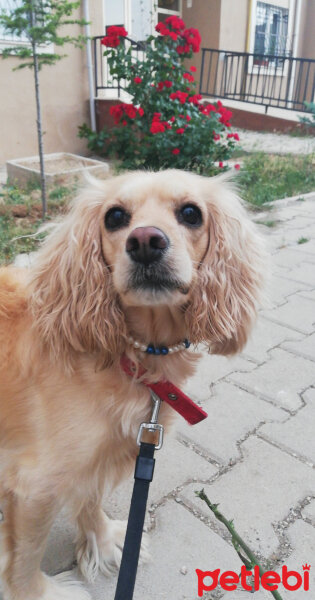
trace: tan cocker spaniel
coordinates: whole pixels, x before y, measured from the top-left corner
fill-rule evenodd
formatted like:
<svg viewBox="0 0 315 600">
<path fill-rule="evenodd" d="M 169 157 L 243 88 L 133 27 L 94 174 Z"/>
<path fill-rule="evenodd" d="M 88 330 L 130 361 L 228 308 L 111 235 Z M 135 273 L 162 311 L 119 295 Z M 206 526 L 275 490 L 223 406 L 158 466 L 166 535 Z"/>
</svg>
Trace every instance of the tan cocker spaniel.
<svg viewBox="0 0 315 600">
<path fill-rule="evenodd" d="M 125 355 L 148 370 L 147 380 L 167 379 L 180 386 L 193 374 L 197 355 L 185 346 L 186 338 L 193 344 L 205 343 L 212 353 L 227 355 L 242 350 L 255 317 L 265 267 L 263 248 L 258 234 L 230 186 L 219 178 L 206 178 L 186 172 L 170 170 L 155 173 L 137 172 L 90 184 L 75 201 L 69 213 L 48 236 L 30 269 L 4 268 L 0 270 L 0 514 L 0 572 L 5 600 L 83 600 L 90 597 L 80 585 L 61 576 L 50 578 L 39 570 L 49 530 L 60 508 L 67 504 L 78 527 L 77 558 L 82 573 L 91 581 L 99 569 L 106 573 L 119 564 L 125 532 L 124 523 L 110 520 L 101 507 L 104 485 L 114 487 L 132 470 L 137 452 L 136 438 L 140 422 L 148 421 L 151 411 L 150 393 L 143 384 L 134 381 L 121 370 L 120 358 Z M 159 420 L 168 428 L 173 418 L 173 409 L 163 404 Z"/>
</svg>

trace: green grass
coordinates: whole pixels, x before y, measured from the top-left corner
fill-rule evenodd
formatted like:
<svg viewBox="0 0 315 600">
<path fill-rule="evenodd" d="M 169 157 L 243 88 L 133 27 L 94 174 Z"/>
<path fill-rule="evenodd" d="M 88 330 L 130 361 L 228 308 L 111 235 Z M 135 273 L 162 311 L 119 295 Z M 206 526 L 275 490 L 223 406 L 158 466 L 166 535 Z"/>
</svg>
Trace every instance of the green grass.
<svg viewBox="0 0 315 600">
<path fill-rule="evenodd" d="M 283 156 L 269 155 L 262 153 L 255 153 L 250 156 L 244 158 L 243 164 L 238 179 L 237 179 L 240 186 L 241 196 L 250 204 L 257 208 L 261 207 L 265 208 L 267 204 L 275 200 L 309 192 L 315 190 L 315 182 L 314 155 L 302 156 L 295 156 L 289 155 Z"/>
<path fill-rule="evenodd" d="M 308 238 L 302 237 L 300 238 L 299 238 L 297 243 L 299 244 L 303 244 L 308 242 L 309 240 Z"/>
<path fill-rule="evenodd" d="M 254 153 L 242 157 L 243 163 L 237 178 L 239 184 L 241 196 L 255 209 L 268 209 L 276 199 L 302 194 L 315 190 L 315 181 L 314 156 L 283 156 L 269 155 L 262 153 Z M 42 233 L 35 237 L 24 237 L 36 233 L 42 222 L 40 206 L 41 202 L 39 186 L 33 183 L 23 189 L 15 185 L 6 185 L 0 188 L 0 264 L 12 262 L 17 254 L 37 250 L 40 239 L 46 234 Z M 63 212 L 68 202 L 74 195 L 76 191 L 75 185 L 68 186 L 57 186 L 49 190 L 48 197 L 48 220 Z M 272 227 L 276 225 L 275 221 L 267 219 L 261 222 L 268 227 Z M 299 245 L 307 242 L 306 238 L 302 238 L 298 241 Z M 304 199 L 302 195 L 299 199 L 302 203 Z"/>
<path fill-rule="evenodd" d="M 38 234 L 38 230 L 44 222 L 41 216 L 41 198 L 39 186 L 34 184 L 21 188 L 16 185 L 8 184 L 0 188 L 0 264 L 6 264 L 12 262 L 17 254 L 34 251 L 38 248 L 40 241 L 47 235 L 43 232 Z M 65 210 L 65 206 L 73 196 L 76 190 L 75 186 L 72 185 L 67 187 L 63 186 L 57 186 L 48 191 L 48 216 L 45 223 L 54 218 Z M 30 237 L 36 234 L 36 237 Z"/>
</svg>

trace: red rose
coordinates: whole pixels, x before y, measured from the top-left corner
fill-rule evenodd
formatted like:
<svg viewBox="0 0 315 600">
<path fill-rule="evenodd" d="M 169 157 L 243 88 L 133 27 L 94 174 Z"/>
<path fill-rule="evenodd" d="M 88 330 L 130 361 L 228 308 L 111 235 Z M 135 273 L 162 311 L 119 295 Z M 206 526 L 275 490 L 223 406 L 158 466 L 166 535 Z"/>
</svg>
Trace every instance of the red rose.
<svg viewBox="0 0 315 600">
<path fill-rule="evenodd" d="M 193 74 L 192 76 L 190 73 L 184 73 L 183 76 L 183 78 L 190 82 L 193 82 L 194 80 Z"/>
<path fill-rule="evenodd" d="M 107 30 L 107 35 L 109 36 L 113 36 L 126 37 L 128 34 L 124 27 L 116 26 L 109 26 Z"/>
<path fill-rule="evenodd" d="M 173 83 L 172 81 L 167 80 L 163 82 L 165 87 L 168 88 L 172 87 Z"/>
<path fill-rule="evenodd" d="M 220 135 L 214 132 L 213 133 L 213 138 L 216 142 L 217 141 L 220 139 Z"/>
<path fill-rule="evenodd" d="M 175 120 L 175 116 L 173 116 L 170 118 L 170 122 L 174 122 Z"/>
<path fill-rule="evenodd" d="M 197 71 L 197 68 L 195 66 L 191 66 L 190 69 L 190 71 L 195 72 Z"/>
<path fill-rule="evenodd" d="M 106 36 L 101 40 L 101 44 L 106 46 L 107 47 L 116 47 L 120 44 L 120 40 L 119 37 L 115 36 Z"/>
<path fill-rule="evenodd" d="M 124 126 L 128 125 L 127 124 L 127 121 L 125 120 L 124 120 L 120 123 Z"/>
<path fill-rule="evenodd" d="M 186 120 L 189 121 L 191 120 L 191 116 L 190 115 L 186 115 Z"/>
<path fill-rule="evenodd" d="M 183 20 L 180 18 L 176 16 L 169 16 L 165 21 L 166 24 L 172 27 L 172 29 L 180 31 L 181 30 L 185 29 L 186 26 Z"/>
<path fill-rule="evenodd" d="M 190 47 L 189 44 L 184 44 L 186 45 L 180 45 L 176 47 L 176 49 L 177 53 L 181 55 L 182 54 L 188 53 L 190 51 Z"/>
<path fill-rule="evenodd" d="M 185 129 L 183 128 L 178 128 L 176 131 L 177 134 L 183 134 L 185 131 Z"/>
<path fill-rule="evenodd" d="M 160 132 L 164 132 L 165 130 L 165 128 L 163 124 L 157 121 L 153 121 L 150 128 L 150 132 L 153 134 L 159 133 Z"/>
<path fill-rule="evenodd" d="M 120 121 L 124 112 L 124 110 L 123 105 L 119 104 L 121 105 L 112 106 L 110 109 L 110 113 L 114 118 L 115 124 L 118 124 Z"/>
<path fill-rule="evenodd" d="M 161 91 L 163 90 L 164 86 L 164 82 L 158 82 L 157 87 L 158 90 Z"/>
<path fill-rule="evenodd" d="M 157 32 L 164 36 L 167 35 L 169 35 L 170 31 L 163 22 L 159 22 L 156 26 L 155 29 Z"/>
<path fill-rule="evenodd" d="M 224 166 L 223 162 L 221 160 L 219 163 L 219 168 L 223 168 Z"/>
<path fill-rule="evenodd" d="M 238 133 L 234 133 L 234 138 L 236 141 L 240 141 L 239 134 Z"/>
<path fill-rule="evenodd" d="M 236 170 L 240 170 L 240 164 L 235 164 L 234 167 Z"/>
<path fill-rule="evenodd" d="M 124 105 L 123 103 L 124 110 L 128 117 L 132 119 L 136 118 L 137 112 L 137 111 L 136 107 L 132 104 L 125 103 Z"/>
<path fill-rule="evenodd" d="M 199 105 L 199 101 L 203 98 L 202 97 L 200 94 L 196 94 L 188 98 L 188 102 L 190 102 L 197 106 Z"/>
<path fill-rule="evenodd" d="M 134 82 L 137 84 L 138 84 L 142 83 L 142 79 L 141 78 L 137 76 L 137 77 L 134 78 Z"/>
<path fill-rule="evenodd" d="M 174 155 L 178 155 L 180 153 L 180 149 L 178 148 L 174 148 L 172 151 L 172 152 Z"/>
<path fill-rule="evenodd" d="M 178 90 L 179 91 L 174 92 L 170 94 L 170 99 L 173 100 L 177 99 L 183 104 L 185 103 L 188 96 L 188 94 L 184 92 L 182 92 Z"/>
<path fill-rule="evenodd" d="M 199 32 L 198 29 L 192 28 L 190 28 L 185 30 L 182 34 L 186 41 L 186 42 L 191 48 L 194 53 L 199 52 L 200 48 L 201 41 L 201 37 Z"/>
<path fill-rule="evenodd" d="M 152 121 L 154 122 L 155 121 L 159 121 L 161 117 L 161 113 L 157 112 L 155 112 L 153 116 L 153 117 Z"/>
<path fill-rule="evenodd" d="M 172 40 L 177 41 L 178 36 L 177 33 L 173 32 L 170 32 L 166 35 L 168 35 L 168 38 L 169 36 Z"/>
<path fill-rule="evenodd" d="M 144 111 L 142 107 L 138 108 L 138 113 L 141 118 L 144 114 Z"/>
</svg>

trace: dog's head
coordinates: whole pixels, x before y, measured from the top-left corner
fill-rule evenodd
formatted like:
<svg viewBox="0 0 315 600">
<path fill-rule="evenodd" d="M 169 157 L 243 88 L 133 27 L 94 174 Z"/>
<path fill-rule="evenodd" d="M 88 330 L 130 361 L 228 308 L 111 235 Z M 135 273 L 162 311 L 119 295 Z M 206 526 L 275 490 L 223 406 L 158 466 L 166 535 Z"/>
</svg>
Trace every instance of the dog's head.
<svg viewBox="0 0 315 600">
<path fill-rule="evenodd" d="M 225 183 L 216 178 L 210 179 L 175 170 L 154 173 L 140 172 L 124 175 L 102 182 L 94 182 L 74 204 L 72 211 L 46 242 L 40 255 L 33 279 L 32 300 L 38 322 L 44 336 L 51 345 L 69 345 L 76 350 L 119 354 L 126 331 L 124 313 L 127 307 L 168 306 L 177 307 L 185 319 L 187 336 L 194 342 L 207 342 L 213 352 L 227 354 L 235 352 L 244 345 L 254 316 L 263 276 L 263 253 L 259 237 L 236 196 Z"/>
</svg>

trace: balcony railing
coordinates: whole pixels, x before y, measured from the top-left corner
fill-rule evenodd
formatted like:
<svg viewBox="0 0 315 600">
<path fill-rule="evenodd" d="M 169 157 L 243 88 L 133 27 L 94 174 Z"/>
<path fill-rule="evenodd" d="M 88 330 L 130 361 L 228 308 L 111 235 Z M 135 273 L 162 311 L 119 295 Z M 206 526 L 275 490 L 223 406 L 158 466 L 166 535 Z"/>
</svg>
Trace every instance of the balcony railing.
<svg viewBox="0 0 315 600">
<path fill-rule="evenodd" d="M 106 59 L 103 55 L 105 48 L 101 43 L 104 35 L 101 36 L 97 36 L 93 38 L 94 75 L 95 85 L 95 96 L 98 97 L 100 90 L 116 90 L 119 98 L 124 87 L 124 81 L 113 78 L 109 71 L 109 67 Z M 145 60 L 145 44 L 142 42 L 137 42 L 127 37 L 123 40 L 126 50 L 131 46 L 132 50 L 132 57 L 134 57 L 135 62 L 138 60 Z"/>
<path fill-rule="evenodd" d="M 313 102 L 315 90 L 315 60 L 268 54 L 257 54 L 242 52 L 236 52 L 212 49 L 202 49 L 202 59 L 200 83 L 200 94 L 214 98 L 222 98 L 261 105 L 265 106 L 265 112 L 271 107 L 307 112 L 304 102 Z"/>
</svg>

